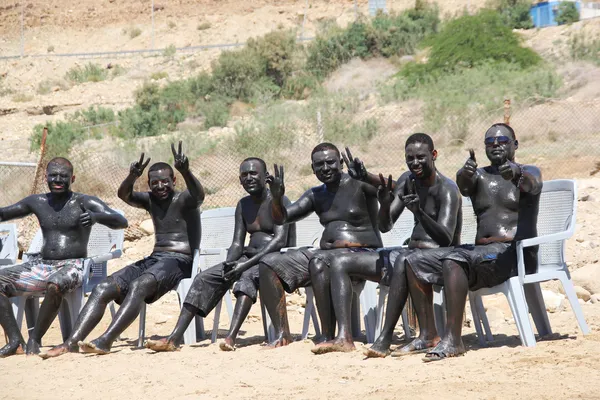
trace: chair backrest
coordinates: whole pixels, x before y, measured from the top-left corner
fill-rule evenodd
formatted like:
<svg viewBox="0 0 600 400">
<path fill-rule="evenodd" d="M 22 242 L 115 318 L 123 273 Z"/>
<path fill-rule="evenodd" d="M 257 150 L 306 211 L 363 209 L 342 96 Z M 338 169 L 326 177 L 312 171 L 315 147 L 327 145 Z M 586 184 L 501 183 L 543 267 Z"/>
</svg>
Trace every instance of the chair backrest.
<svg viewBox="0 0 600 400">
<path fill-rule="evenodd" d="M 475 242 L 477 231 L 477 218 L 473 209 L 471 199 L 463 196 L 462 201 L 462 221 L 461 240 L 461 244 L 474 244 Z"/>
<path fill-rule="evenodd" d="M 575 228 L 577 200 L 577 185 L 575 180 L 552 180 L 543 182 L 543 187 L 540 199 L 537 227 L 539 236 L 554 234 L 562 232 L 569 232 L 569 237 L 573 235 Z M 561 241 L 557 241 L 540 245 L 538 255 L 539 264 L 541 269 L 545 265 L 552 265 L 554 270 L 558 264 L 562 266 L 565 261 L 564 253 L 566 243 L 566 239 Z"/>
<path fill-rule="evenodd" d="M 394 247 L 403 246 L 410 239 L 415 224 L 413 213 L 406 209 L 405 209 L 399 217 L 390 231 L 381 234 L 384 247 Z"/>
<path fill-rule="evenodd" d="M 325 228 L 321 224 L 318 215 L 315 213 L 311 213 L 310 215 L 300 221 L 296 222 L 296 246 L 300 247 L 309 246 L 318 246 L 322 234 Z"/>
<path fill-rule="evenodd" d="M 11 265 L 15 264 L 18 257 L 18 250 L 17 229 L 16 224 L 12 223 L 7 223 L 5 224 L 0 224 L 0 239 L 1 243 L 0 256 L 0 265 Z"/>
<path fill-rule="evenodd" d="M 224 208 L 211 209 L 202 211 L 201 216 L 202 230 L 201 245 L 201 249 L 218 248 L 229 248 L 231 244 L 233 237 L 235 222 L 235 207 L 222 207 Z M 212 266 L 222 261 L 220 255 L 206 255 L 204 260 L 207 266 Z"/>
</svg>

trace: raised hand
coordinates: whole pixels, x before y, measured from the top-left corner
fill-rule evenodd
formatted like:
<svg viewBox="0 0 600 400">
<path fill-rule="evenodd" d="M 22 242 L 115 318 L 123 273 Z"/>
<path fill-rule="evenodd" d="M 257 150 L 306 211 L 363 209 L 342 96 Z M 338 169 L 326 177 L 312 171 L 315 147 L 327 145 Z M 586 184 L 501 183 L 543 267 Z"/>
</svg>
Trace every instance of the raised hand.
<svg viewBox="0 0 600 400">
<path fill-rule="evenodd" d="M 379 176 L 380 180 L 380 184 L 377 191 L 377 196 L 381 206 L 385 206 L 389 207 L 393 201 L 393 197 L 392 182 L 393 182 L 392 175 L 389 175 L 387 183 L 386 184 L 384 177 L 380 172 Z"/>
<path fill-rule="evenodd" d="M 465 163 L 463 167 L 463 174 L 468 177 L 470 177 L 474 176 L 477 170 L 477 164 L 474 151 L 472 148 L 468 150 L 470 155 L 469 157 Z"/>
<path fill-rule="evenodd" d="M 352 154 L 349 148 L 345 147 L 346 153 L 342 152 L 342 156 L 345 163 L 348 169 L 348 173 L 352 178 L 357 180 L 364 181 L 367 179 L 368 175 L 367 171 L 362 161 L 357 158 L 353 158 Z"/>
<path fill-rule="evenodd" d="M 130 166 L 130 174 L 132 174 L 138 177 L 140 177 L 143 173 L 144 169 L 147 167 L 151 160 L 151 158 L 148 158 L 145 163 L 144 160 L 144 153 L 142 153 L 140 158 L 139 161 L 133 162 Z"/>
<path fill-rule="evenodd" d="M 80 204 L 80 206 L 82 213 L 80 216 L 80 222 L 82 226 L 87 227 L 92 226 L 95 222 L 96 224 L 96 218 L 94 213 L 86 209 L 84 204 L 83 201 Z"/>
<path fill-rule="evenodd" d="M 503 164 L 498 168 L 498 169 L 502 177 L 506 180 L 511 180 L 515 178 L 521 173 L 518 165 L 508 160 Z"/>
<path fill-rule="evenodd" d="M 185 172 L 189 170 L 189 161 L 187 157 L 183 154 L 182 149 L 182 141 L 179 141 L 178 148 L 178 152 L 175 151 L 175 147 L 173 143 L 171 144 L 171 148 L 174 158 L 174 165 L 176 169 L 180 172 Z"/>
<path fill-rule="evenodd" d="M 269 185 L 270 190 L 273 198 L 281 198 L 285 195 L 284 174 L 284 167 L 282 166 L 278 167 L 276 163 L 274 166 L 274 175 L 269 175 L 266 180 Z"/>
<path fill-rule="evenodd" d="M 407 186 L 408 194 L 401 196 L 400 197 L 405 207 L 409 210 L 415 214 L 420 211 L 420 200 L 416 190 L 416 184 L 415 179 L 412 177 L 407 181 L 408 187 Z"/>
</svg>

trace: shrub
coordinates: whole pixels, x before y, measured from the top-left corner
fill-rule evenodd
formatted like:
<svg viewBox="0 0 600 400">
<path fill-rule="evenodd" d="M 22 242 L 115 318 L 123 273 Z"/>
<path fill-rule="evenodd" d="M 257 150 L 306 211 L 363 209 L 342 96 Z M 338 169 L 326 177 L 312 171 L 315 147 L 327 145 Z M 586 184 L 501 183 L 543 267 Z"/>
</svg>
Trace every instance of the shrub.
<svg viewBox="0 0 600 400">
<path fill-rule="evenodd" d="M 91 63 L 89 63 L 83 66 L 77 66 L 70 69 L 66 72 L 65 78 L 69 81 L 76 83 L 93 82 L 97 82 L 102 81 L 106 79 L 108 75 L 107 70 L 102 68 L 100 65 Z"/>
<path fill-rule="evenodd" d="M 568 1 L 564 1 L 558 4 L 558 10 L 557 14 L 555 18 L 556 21 L 559 25 L 568 24 L 579 21 L 580 17 L 579 16 L 579 11 L 577 10 L 576 3 Z"/>
<path fill-rule="evenodd" d="M 282 89 L 282 93 L 283 97 L 298 100 L 305 99 L 320 86 L 319 80 L 313 75 L 303 71 L 301 71 L 287 79 L 285 85 Z"/>
<path fill-rule="evenodd" d="M 226 99 L 216 97 L 206 100 L 202 99 L 198 101 L 196 108 L 198 113 L 204 117 L 204 128 L 209 129 L 212 127 L 225 127 L 230 118 L 229 106 Z"/>
<path fill-rule="evenodd" d="M 266 62 L 254 50 L 247 48 L 235 51 L 224 51 L 213 64 L 213 85 L 215 92 L 219 93 L 225 96 L 242 100 L 248 102 L 254 94 L 253 90 L 254 83 L 266 75 Z"/>
<path fill-rule="evenodd" d="M 14 102 L 28 102 L 32 100 L 33 100 L 33 96 L 29 94 L 21 93 L 15 93 L 17 94 L 13 95 L 12 100 Z"/>
<path fill-rule="evenodd" d="M 188 90 L 195 99 L 203 98 L 213 92 L 214 88 L 212 76 L 206 72 L 202 72 L 195 77 L 189 78 L 187 81 Z"/>
<path fill-rule="evenodd" d="M 127 71 L 125 68 L 118 64 L 114 64 L 116 65 L 110 65 L 111 74 L 111 78 L 114 78 L 125 74 Z"/>
<path fill-rule="evenodd" d="M 165 57 L 170 58 L 174 57 L 177 51 L 177 50 L 174 44 L 172 44 L 168 46 L 163 50 L 163 56 Z"/>
<path fill-rule="evenodd" d="M 600 38 L 591 39 L 583 33 L 577 34 L 570 35 L 568 42 L 570 55 L 574 60 L 585 60 L 590 61 L 600 66 Z"/>
<path fill-rule="evenodd" d="M 173 21 L 168 21 L 168 23 L 167 24 L 169 29 L 173 29 L 177 26 L 175 22 Z"/>
<path fill-rule="evenodd" d="M 168 73 L 165 71 L 161 71 L 159 72 L 155 72 L 150 75 L 150 79 L 153 80 L 158 80 L 166 78 L 168 78 Z"/>
<path fill-rule="evenodd" d="M 284 85 L 286 80 L 292 73 L 297 68 L 299 47 L 296 41 L 295 32 L 290 30 L 287 31 L 279 30 L 265 34 L 262 38 L 249 39 L 247 45 L 249 49 L 254 51 L 262 58 L 266 64 L 266 76 L 270 78 L 274 83 L 280 87 Z"/>
<path fill-rule="evenodd" d="M 206 21 L 201 23 L 197 26 L 197 30 L 201 31 L 204 30 L 211 28 L 211 26 L 210 22 L 206 22 Z"/>
<path fill-rule="evenodd" d="M 533 21 L 530 14 L 530 9 L 532 4 L 532 0 L 496 0 L 490 5 L 498 12 L 499 12 L 504 23 L 508 26 L 515 29 L 530 29 L 534 27 Z"/>
<path fill-rule="evenodd" d="M 63 80 L 53 80 L 47 79 L 42 81 L 38 84 L 37 93 L 42 95 L 50 93 L 50 91 L 54 88 L 52 87 L 57 87 L 62 90 L 67 90 L 70 88 L 67 82 Z"/>
<path fill-rule="evenodd" d="M 47 123 L 48 133 L 46 141 L 46 153 L 47 157 L 68 156 L 71 148 L 75 143 L 83 141 L 86 138 L 84 130 L 79 123 L 70 121 L 66 122 L 62 121 L 58 121 L 55 123 Z M 30 151 L 36 151 L 40 149 L 44 125 L 39 124 L 34 127 L 33 133 L 30 137 Z"/>
<path fill-rule="evenodd" d="M 113 122 L 116 120 L 116 115 L 112 109 L 100 106 L 91 106 L 87 109 L 81 110 L 76 111 L 73 115 L 68 118 L 73 121 L 78 121 L 81 125 L 86 126 L 103 124 Z"/>
<path fill-rule="evenodd" d="M 140 28 L 136 27 L 133 27 L 129 29 L 129 35 L 130 39 L 133 39 L 141 35 L 142 32 Z M 125 31 L 126 33 L 126 30 Z"/>
</svg>

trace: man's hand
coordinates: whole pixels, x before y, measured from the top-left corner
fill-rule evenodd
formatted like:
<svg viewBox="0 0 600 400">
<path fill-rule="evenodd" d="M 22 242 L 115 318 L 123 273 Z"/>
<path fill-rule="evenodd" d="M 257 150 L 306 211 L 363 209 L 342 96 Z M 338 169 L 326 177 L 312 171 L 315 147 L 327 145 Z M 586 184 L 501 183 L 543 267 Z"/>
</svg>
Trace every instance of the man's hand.
<svg viewBox="0 0 600 400">
<path fill-rule="evenodd" d="M 358 158 L 353 158 L 352 154 L 349 148 L 345 147 L 346 153 L 342 152 L 342 156 L 345 163 L 348 169 L 348 174 L 354 179 L 362 181 L 366 181 L 368 174 L 366 169 L 362 161 Z"/>
<path fill-rule="evenodd" d="M 241 276 L 243 272 L 242 268 L 244 267 L 243 263 L 238 261 L 227 261 L 223 263 L 223 279 L 228 282 L 234 282 L 238 280 Z"/>
<path fill-rule="evenodd" d="M 512 180 L 519 176 L 521 172 L 519 166 L 511 161 L 508 160 L 498 168 L 499 171 L 502 177 L 506 180 Z"/>
<path fill-rule="evenodd" d="M 411 177 L 408 182 L 408 194 L 400 197 L 405 207 L 409 210 L 414 214 L 418 214 L 420 211 L 420 200 L 416 190 L 416 183 L 413 177 Z"/>
<path fill-rule="evenodd" d="M 389 207 L 393 200 L 392 181 L 393 183 L 392 175 L 389 175 L 388 180 L 386 185 L 385 179 L 381 173 L 379 175 L 380 180 L 380 184 L 377 190 L 377 196 L 381 206 Z"/>
<path fill-rule="evenodd" d="M 182 152 L 182 141 L 179 141 L 178 148 L 178 152 L 175 151 L 175 147 L 173 143 L 171 144 L 171 148 L 174 158 L 174 165 L 177 170 L 181 173 L 189 171 L 189 161 L 187 157 Z"/>
<path fill-rule="evenodd" d="M 477 168 L 477 164 L 474 151 L 471 147 L 469 150 L 470 155 L 463 167 L 463 175 L 467 177 L 472 177 L 476 174 Z"/>
<path fill-rule="evenodd" d="M 132 174 L 138 177 L 140 177 L 143 173 L 144 169 L 147 167 L 151 160 L 151 158 L 148 158 L 145 163 L 144 160 L 144 153 L 142 153 L 140 158 L 139 161 L 133 162 L 130 166 L 130 174 Z"/>
<path fill-rule="evenodd" d="M 80 204 L 80 206 L 82 213 L 80 216 L 80 222 L 82 226 L 87 227 L 91 226 L 96 223 L 96 220 L 95 213 L 87 210 L 84 205 L 82 200 Z"/>
<path fill-rule="evenodd" d="M 278 164 L 274 164 L 274 176 L 270 175 L 265 179 L 269 185 L 270 190 L 273 198 L 283 198 L 285 193 L 284 176 L 284 167 L 282 166 L 278 168 Z"/>
</svg>

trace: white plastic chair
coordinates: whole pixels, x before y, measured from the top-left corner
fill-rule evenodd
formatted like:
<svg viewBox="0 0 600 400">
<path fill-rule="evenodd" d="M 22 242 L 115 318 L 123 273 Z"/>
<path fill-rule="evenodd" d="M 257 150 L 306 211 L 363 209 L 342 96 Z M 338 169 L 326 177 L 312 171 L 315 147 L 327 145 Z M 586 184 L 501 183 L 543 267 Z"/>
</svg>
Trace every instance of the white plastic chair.
<svg viewBox="0 0 600 400">
<path fill-rule="evenodd" d="M 84 262 L 84 269 L 83 286 L 65 295 L 58 315 L 62 334 L 64 341 L 69 337 L 83 304 L 84 294 L 90 292 L 96 284 L 107 277 L 107 261 L 121 257 L 124 238 L 124 230 L 114 230 L 100 224 L 95 224 L 92 228 L 87 248 L 88 256 Z M 39 298 L 44 294 L 37 296 L 23 296 L 11 298 L 14 313 L 19 327 L 21 327 L 24 313 L 26 314 L 29 333 L 33 330 L 39 308 Z M 43 238 L 41 228 L 34 237 L 27 252 L 23 257 L 23 262 L 27 261 L 28 255 L 40 253 L 43 243 Z M 123 215 L 123 211 L 115 210 L 116 211 Z"/>
<path fill-rule="evenodd" d="M 235 207 L 226 207 L 202 211 L 201 218 L 202 234 L 200 251 L 195 250 L 191 277 L 182 280 L 176 289 L 178 295 L 180 307 L 183 307 L 183 303 L 197 273 L 226 260 L 227 249 L 231 244 L 235 221 Z M 203 318 L 196 316 L 195 322 L 190 324 L 184 334 L 184 344 L 189 345 L 205 338 Z M 142 347 L 145 334 L 146 303 L 144 303 L 140 313 L 138 347 Z M 214 319 L 211 340 L 214 344 L 217 338 L 220 315 L 223 299 L 215 306 Z M 231 299 L 231 292 L 228 290 L 224 297 L 230 320 L 233 315 L 233 307 Z"/>
<path fill-rule="evenodd" d="M 560 280 L 581 329 L 584 335 L 590 333 L 582 309 L 578 301 L 565 259 L 566 240 L 574 234 L 576 221 L 577 189 L 576 180 L 554 180 L 544 182 L 540 202 L 538 218 L 538 236 L 517 242 L 518 275 L 499 285 L 492 288 L 484 288 L 469 294 L 476 329 L 480 343 L 485 344 L 481 323 L 485 326 L 487 339 L 492 340 L 491 332 L 483 306 L 476 303 L 480 303 L 483 296 L 502 292 L 507 297 L 523 346 L 535 347 L 535 337 L 528 314 L 531 313 L 540 335 L 552 333 L 539 283 L 550 280 Z M 539 245 L 537 272 L 532 274 L 526 274 L 523 255 L 523 248 Z"/>
<path fill-rule="evenodd" d="M 18 251 L 17 229 L 16 224 L 12 223 L 6 223 L 4 224 L 0 224 L 0 239 L 2 242 L 2 248 L 0 251 L 0 269 L 2 265 L 15 265 L 18 257 Z"/>
</svg>

